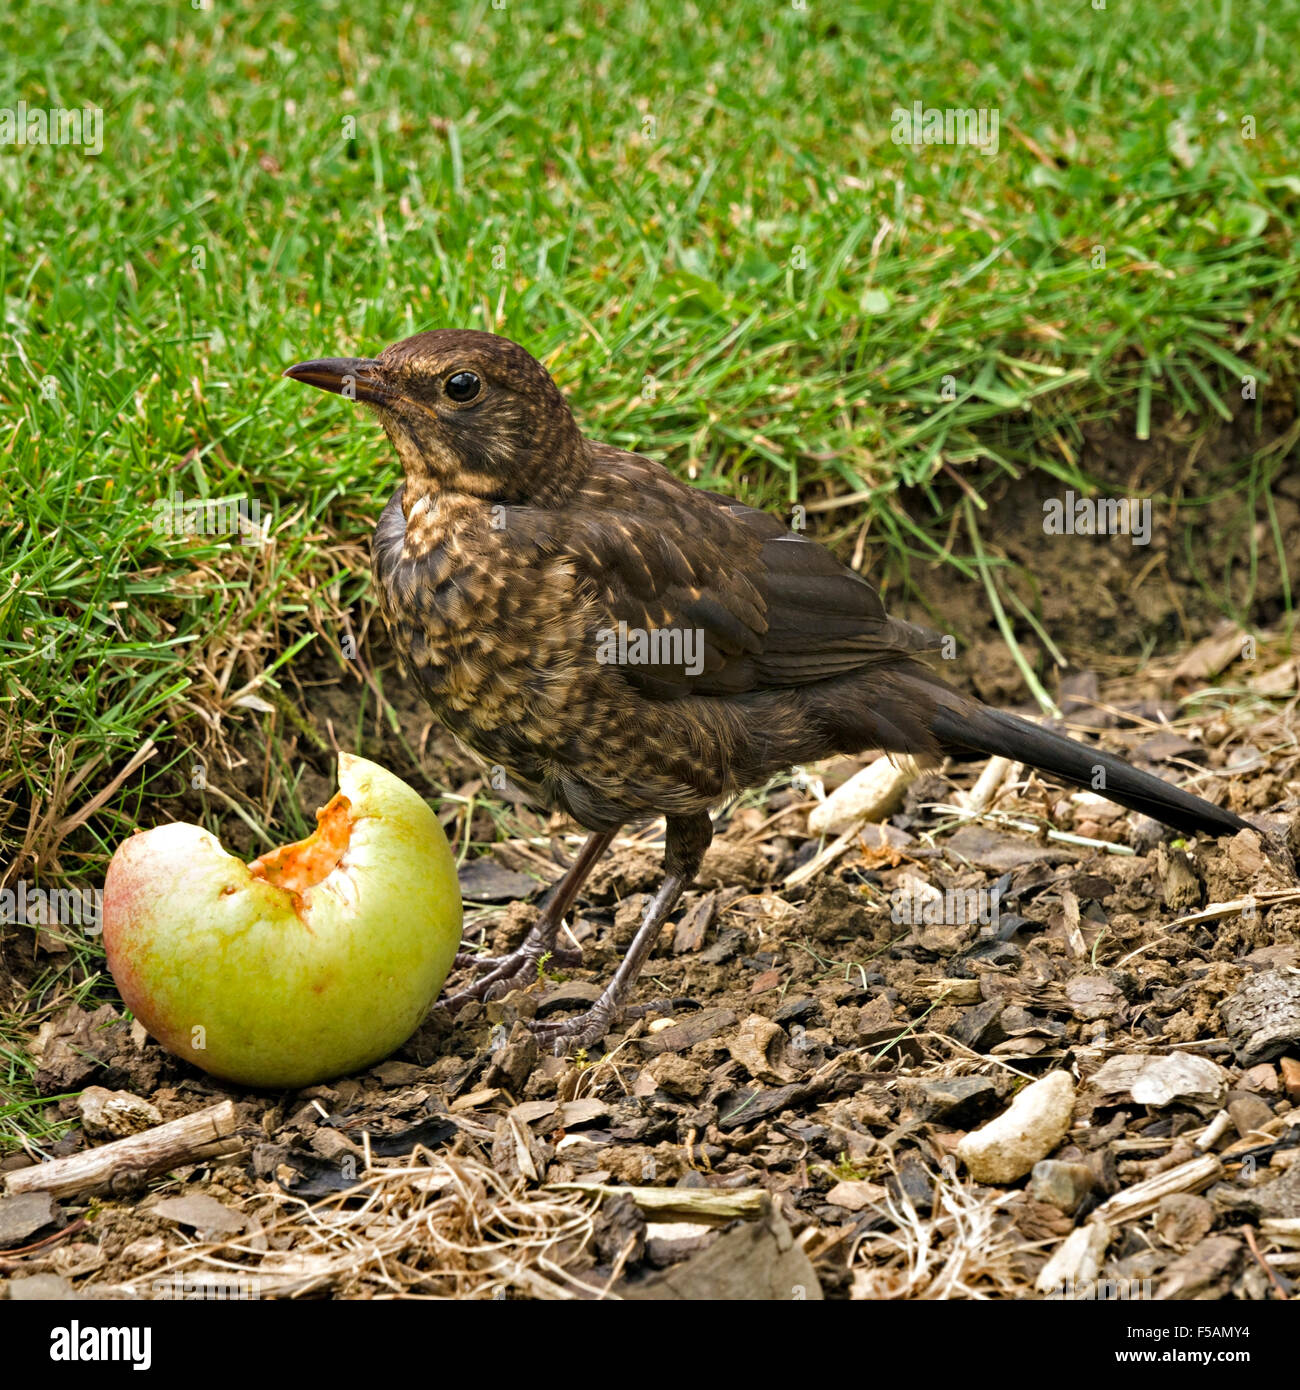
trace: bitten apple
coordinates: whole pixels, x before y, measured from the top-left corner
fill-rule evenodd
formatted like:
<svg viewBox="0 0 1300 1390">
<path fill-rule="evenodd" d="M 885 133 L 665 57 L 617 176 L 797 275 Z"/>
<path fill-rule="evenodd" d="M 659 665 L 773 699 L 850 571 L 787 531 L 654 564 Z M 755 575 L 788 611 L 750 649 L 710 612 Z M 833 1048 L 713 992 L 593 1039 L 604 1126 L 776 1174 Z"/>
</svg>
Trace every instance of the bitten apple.
<svg viewBox="0 0 1300 1390">
<path fill-rule="evenodd" d="M 176 823 L 137 833 L 119 847 L 108 868 L 103 899 L 103 935 L 110 969 L 125 1004 L 162 1046 L 213 1075 L 252 1086 L 297 1087 L 337 1077 L 381 1060 L 410 1036 L 441 989 L 461 938 L 462 906 L 454 859 L 440 823 L 423 798 L 393 774 L 361 757 L 340 754 L 338 793 L 317 814 L 318 828 L 306 839 L 245 863 L 225 851 L 215 837 L 197 825 Z"/>
</svg>

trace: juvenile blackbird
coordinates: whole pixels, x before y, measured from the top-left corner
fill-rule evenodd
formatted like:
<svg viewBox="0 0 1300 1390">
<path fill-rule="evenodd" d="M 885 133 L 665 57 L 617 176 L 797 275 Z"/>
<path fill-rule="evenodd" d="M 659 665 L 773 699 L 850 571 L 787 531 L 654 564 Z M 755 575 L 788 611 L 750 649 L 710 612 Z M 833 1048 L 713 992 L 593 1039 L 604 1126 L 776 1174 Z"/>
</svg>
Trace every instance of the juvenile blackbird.
<svg viewBox="0 0 1300 1390">
<path fill-rule="evenodd" d="M 984 704 L 945 685 L 920 658 L 939 641 L 932 633 L 888 616 L 874 589 L 815 542 L 762 511 L 680 481 L 655 461 L 585 438 L 551 376 L 526 350 L 503 337 L 476 331 L 425 332 L 390 346 L 377 358 L 309 360 L 287 369 L 287 377 L 366 403 L 378 416 L 406 475 L 379 517 L 371 559 L 377 599 L 399 653 L 438 718 L 478 755 L 503 770 L 537 805 L 563 810 L 592 833 L 520 949 L 480 965 L 485 973 L 447 1002 L 454 1008 L 534 979 L 588 873 L 622 825 L 660 815 L 666 818 L 665 877 L 611 983 L 588 1013 L 534 1028 L 544 1040 L 591 1043 L 616 1022 L 664 922 L 695 875 L 713 835 L 710 808 L 794 765 L 875 748 L 907 754 L 929 764 L 950 753 L 1006 756 L 1106 795 L 1182 831 L 1231 835 L 1247 822 L 1114 757 Z"/>
</svg>

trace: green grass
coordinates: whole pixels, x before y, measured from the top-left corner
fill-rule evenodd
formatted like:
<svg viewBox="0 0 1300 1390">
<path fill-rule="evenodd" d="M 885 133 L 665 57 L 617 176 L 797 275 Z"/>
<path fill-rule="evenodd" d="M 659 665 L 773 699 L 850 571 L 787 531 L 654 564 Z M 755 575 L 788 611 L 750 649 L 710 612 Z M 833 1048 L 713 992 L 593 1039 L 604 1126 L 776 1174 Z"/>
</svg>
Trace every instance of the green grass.
<svg viewBox="0 0 1300 1390">
<path fill-rule="evenodd" d="M 280 746 L 294 719 L 276 673 L 309 642 L 329 651 L 368 622 L 362 544 L 398 473 L 374 425 L 278 376 L 303 356 L 369 351 L 426 326 L 481 326 L 516 336 L 551 365 L 589 432 L 662 457 L 704 482 L 778 509 L 871 492 L 829 518 L 919 554 L 942 553 L 944 534 L 903 518 L 895 490 L 1040 466 L 1079 487 L 1078 446 L 1090 422 L 1131 417 L 1140 436 L 1171 411 L 1205 423 L 1238 410 L 1241 374 L 1259 378 L 1258 410 L 1294 403 L 1300 122 L 1291 79 L 1300 7 L 1197 0 L 1182 6 L 1005 3 L 972 13 L 925 5 L 573 3 L 247 7 L 16 1 L 0 16 L 0 106 L 100 106 L 105 148 L 0 148 L 0 451 L 0 874 L 97 882 L 112 846 L 137 824 L 166 819 L 181 775 L 232 726 L 267 728 L 268 783 L 244 813 L 272 836 L 304 828 L 296 762 Z M 154 533 L 152 503 L 179 490 L 188 497 L 252 497 L 274 516 L 275 543 L 262 548 Z M 913 103 L 999 110 L 999 152 L 893 144 L 891 111 Z M 150 740 L 154 756 L 83 823 L 65 823 Z M 1266 521 L 1277 456 L 1245 464 L 1251 507 Z M 949 504 L 929 491 L 937 523 Z M 231 808 L 212 798 L 214 826 Z"/>
</svg>

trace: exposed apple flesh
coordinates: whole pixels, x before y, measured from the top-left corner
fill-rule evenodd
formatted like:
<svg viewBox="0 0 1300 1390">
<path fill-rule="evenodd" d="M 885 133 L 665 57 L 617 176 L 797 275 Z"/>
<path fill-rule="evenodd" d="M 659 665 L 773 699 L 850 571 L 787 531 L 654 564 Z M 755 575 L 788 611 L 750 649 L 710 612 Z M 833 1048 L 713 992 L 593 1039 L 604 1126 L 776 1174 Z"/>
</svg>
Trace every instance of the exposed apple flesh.
<svg viewBox="0 0 1300 1390">
<path fill-rule="evenodd" d="M 341 753 L 338 792 L 318 814 L 314 834 L 245 864 L 202 827 L 178 822 L 137 833 L 119 847 L 106 874 L 103 907 L 104 942 L 110 970 L 124 1001 L 152 1036 L 172 1052 L 217 1076 L 252 1086 L 304 1086 L 366 1067 L 395 1050 L 413 1032 L 442 987 L 461 937 L 461 900 L 453 856 L 435 813 L 412 788 L 373 762 Z"/>
</svg>

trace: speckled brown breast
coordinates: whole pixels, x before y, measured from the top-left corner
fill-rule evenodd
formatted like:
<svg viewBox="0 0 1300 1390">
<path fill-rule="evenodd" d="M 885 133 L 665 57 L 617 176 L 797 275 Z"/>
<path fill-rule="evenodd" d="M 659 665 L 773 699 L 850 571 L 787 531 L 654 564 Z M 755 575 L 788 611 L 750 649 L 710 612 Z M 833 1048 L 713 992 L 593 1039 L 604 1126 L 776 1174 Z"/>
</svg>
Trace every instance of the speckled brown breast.
<svg viewBox="0 0 1300 1390">
<path fill-rule="evenodd" d="M 566 811 L 591 829 L 602 828 L 653 814 L 699 811 L 735 790 L 726 751 L 741 730 L 700 726 L 701 710 L 734 723 L 717 701 L 648 701 L 628 686 L 624 672 L 596 661 L 597 631 L 611 620 L 564 546 L 536 544 L 482 501 L 440 494 L 417 500 L 404 515 L 400 487 L 386 507 L 374 532 L 372 562 L 377 599 L 396 648 L 438 719 L 465 744 L 542 804 Z"/>
<path fill-rule="evenodd" d="M 555 730 L 579 683 L 586 615 L 571 565 L 558 555 L 539 565 L 527 565 L 502 532 L 493 529 L 491 508 L 471 499 L 421 498 L 404 517 L 400 487 L 388 504 L 375 531 L 372 564 L 378 602 L 398 650 L 437 717 L 466 744 L 534 792 L 545 791 L 548 757 L 536 731 Z"/>
</svg>

